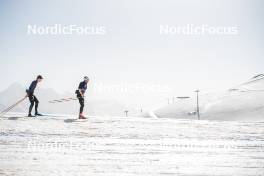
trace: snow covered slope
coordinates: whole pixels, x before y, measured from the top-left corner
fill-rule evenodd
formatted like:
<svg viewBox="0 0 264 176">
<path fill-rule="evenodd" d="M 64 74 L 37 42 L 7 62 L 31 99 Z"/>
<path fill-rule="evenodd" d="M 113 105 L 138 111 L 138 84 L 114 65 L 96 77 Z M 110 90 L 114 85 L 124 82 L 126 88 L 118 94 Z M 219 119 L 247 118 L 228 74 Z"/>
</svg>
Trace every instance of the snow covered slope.
<svg viewBox="0 0 264 176">
<path fill-rule="evenodd" d="M 258 176 L 263 175 L 264 157 L 263 147 L 264 145 L 264 138 L 263 134 L 264 122 L 230 122 L 187 120 L 152 118 L 145 118 L 135 117 L 131 118 L 115 117 L 92 117 L 84 121 L 77 121 L 71 120 L 77 117 L 65 116 L 57 117 L 19 118 L 21 114 L 6 114 L 10 117 L 0 119 L 0 127 L 1 131 L 0 140 L 0 175 L 7 176 L 108 176 L 156 176 L 160 175 L 187 176 Z"/>
<path fill-rule="evenodd" d="M 264 75 L 261 74 L 254 77 L 248 81 L 233 88 L 223 92 L 214 94 L 203 94 L 201 91 L 200 100 L 200 109 L 201 119 L 224 120 L 249 120 L 264 121 Z M 176 118 L 197 119 L 196 108 L 196 97 L 192 97 L 192 98 L 185 100 L 178 101 L 177 103 L 166 106 L 159 109 L 154 112 L 158 117 L 172 118 Z"/>
</svg>

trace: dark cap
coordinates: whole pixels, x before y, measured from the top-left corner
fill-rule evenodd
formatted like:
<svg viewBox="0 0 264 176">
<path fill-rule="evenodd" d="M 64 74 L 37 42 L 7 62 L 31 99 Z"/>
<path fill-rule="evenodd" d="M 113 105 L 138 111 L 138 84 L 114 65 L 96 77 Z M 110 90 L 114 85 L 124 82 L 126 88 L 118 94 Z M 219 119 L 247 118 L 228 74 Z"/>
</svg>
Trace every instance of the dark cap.
<svg viewBox="0 0 264 176">
<path fill-rule="evenodd" d="M 39 76 L 38 74 L 37 79 L 43 79 L 43 78 L 40 74 Z"/>
</svg>

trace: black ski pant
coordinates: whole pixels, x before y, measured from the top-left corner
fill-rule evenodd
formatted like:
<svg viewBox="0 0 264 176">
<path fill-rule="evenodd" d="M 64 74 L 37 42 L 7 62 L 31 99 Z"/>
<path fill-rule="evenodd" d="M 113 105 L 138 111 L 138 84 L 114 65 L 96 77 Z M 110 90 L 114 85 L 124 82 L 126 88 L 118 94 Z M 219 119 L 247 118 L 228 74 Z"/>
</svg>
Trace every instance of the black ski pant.
<svg viewBox="0 0 264 176">
<path fill-rule="evenodd" d="M 29 113 L 30 115 L 32 110 L 32 109 L 35 103 L 35 114 L 38 114 L 38 106 L 39 102 L 36 96 L 32 94 L 31 94 L 29 95 L 28 96 L 30 102 Z"/>
<path fill-rule="evenodd" d="M 79 97 L 78 95 L 77 99 L 78 98 L 80 105 L 80 114 L 84 113 L 83 112 L 84 106 L 84 98 L 83 97 Z"/>
</svg>

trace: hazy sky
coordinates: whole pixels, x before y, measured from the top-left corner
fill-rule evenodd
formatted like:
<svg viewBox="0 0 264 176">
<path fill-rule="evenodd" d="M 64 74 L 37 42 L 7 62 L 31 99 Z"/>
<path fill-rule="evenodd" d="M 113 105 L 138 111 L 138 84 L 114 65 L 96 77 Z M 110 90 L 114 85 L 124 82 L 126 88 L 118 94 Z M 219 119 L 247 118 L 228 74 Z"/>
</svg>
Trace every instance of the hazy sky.
<svg viewBox="0 0 264 176">
<path fill-rule="evenodd" d="M 23 0 L 0 0 L 0 49 L 1 57 L 0 62 L 1 66 L 0 73 L 0 90 L 4 89 L 14 82 L 18 82 L 25 86 L 39 74 L 43 75 L 45 79 L 41 86 L 47 88 L 53 88 L 58 91 L 73 91 L 84 75 L 91 77 L 91 83 L 101 83 L 107 85 L 127 83 L 129 84 L 142 83 L 149 85 L 156 85 L 169 86 L 172 90 L 166 94 L 153 93 L 143 94 L 118 94 L 116 98 L 146 102 L 150 102 L 157 97 L 162 98 L 173 95 L 177 96 L 191 94 L 196 88 L 213 90 L 224 89 L 242 82 L 259 73 L 263 73 L 264 62 L 263 57 L 263 33 L 264 29 L 263 22 L 263 14 L 264 4 L 262 0 L 184 0 L 180 1 L 174 0 L 49 0 L 42 1 Z M 81 35 L 27 35 L 28 25 L 51 26 L 55 24 L 86 26 L 105 26 L 106 35 L 85 36 Z M 179 35 L 160 35 L 160 25 L 183 26 L 188 24 L 237 27 L 238 35 L 197 35 L 193 36 Z"/>
</svg>

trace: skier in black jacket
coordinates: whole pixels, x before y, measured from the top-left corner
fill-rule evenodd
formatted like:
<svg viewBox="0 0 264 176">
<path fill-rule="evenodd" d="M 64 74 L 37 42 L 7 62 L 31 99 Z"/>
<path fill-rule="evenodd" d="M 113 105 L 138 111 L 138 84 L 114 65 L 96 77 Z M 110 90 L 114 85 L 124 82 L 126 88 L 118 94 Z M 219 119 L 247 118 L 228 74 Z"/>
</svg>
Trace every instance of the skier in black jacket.
<svg viewBox="0 0 264 176">
<path fill-rule="evenodd" d="M 35 103 L 35 116 L 42 116 L 40 115 L 42 114 L 38 113 L 38 106 L 39 102 L 37 98 L 34 94 L 34 91 L 38 83 L 42 81 L 43 79 L 44 78 L 40 75 L 38 75 L 36 80 L 32 81 L 32 83 L 30 85 L 29 89 L 26 90 L 28 98 L 29 98 L 30 104 L 29 110 L 28 117 L 33 117 L 31 113 L 32 109 Z"/>
<path fill-rule="evenodd" d="M 87 85 L 89 81 L 89 79 L 86 75 L 84 78 L 84 81 L 80 82 L 79 87 L 78 85 L 78 90 L 76 90 L 77 97 L 79 101 L 80 105 L 79 118 L 80 119 L 86 119 L 83 114 L 84 104 L 84 95 L 87 89 Z"/>
</svg>

